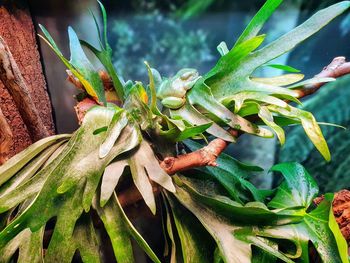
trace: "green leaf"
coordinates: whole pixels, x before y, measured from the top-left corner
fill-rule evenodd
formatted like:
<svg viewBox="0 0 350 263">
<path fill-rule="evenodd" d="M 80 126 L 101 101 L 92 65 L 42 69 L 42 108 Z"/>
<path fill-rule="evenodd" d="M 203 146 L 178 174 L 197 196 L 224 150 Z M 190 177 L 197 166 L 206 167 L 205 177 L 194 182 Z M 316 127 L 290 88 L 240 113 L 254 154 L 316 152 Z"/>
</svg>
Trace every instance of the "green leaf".
<svg viewBox="0 0 350 263">
<path fill-rule="evenodd" d="M 112 58 L 111 57 L 107 51 L 101 47 L 101 50 L 99 50 L 94 47 L 90 44 L 83 40 L 80 40 L 81 44 L 93 52 L 94 54 L 99 60 L 105 68 L 112 79 L 113 85 L 117 94 L 119 100 L 123 101 L 124 99 L 125 93 L 123 85 L 116 71 L 112 62 Z"/>
<path fill-rule="evenodd" d="M 255 36 L 271 13 L 269 6 L 277 7 L 279 1 L 270 1 L 265 4 L 267 9 L 261 12 L 248 27 L 247 31 L 243 34 L 242 41 L 238 41 L 238 44 L 225 55 L 221 57 L 214 68 L 204 76 L 204 83 L 210 87 L 210 93 L 215 99 L 213 100 L 208 94 L 208 88 L 199 81 L 196 84 L 188 93 L 188 97 L 191 103 L 206 109 L 212 114 L 224 121 L 231 119 L 228 113 L 221 117 L 226 110 L 217 104 L 234 95 L 241 92 L 258 92 L 262 94 L 274 96 L 281 99 L 291 100 L 297 102 L 298 93 L 288 88 L 284 88 L 274 85 L 260 83 L 252 80 L 251 76 L 256 69 L 277 57 L 282 55 L 318 31 L 332 20 L 343 12 L 350 6 L 350 2 L 346 1 L 339 3 L 320 11 L 304 23 L 275 41 L 254 52 L 254 50 L 258 48 L 263 40 L 263 36 Z M 314 122 L 311 117 L 304 115 L 302 125 L 312 127 L 311 133 L 306 129 L 311 139 L 327 160 L 330 159 L 329 152 L 318 127 Z M 251 133 L 243 124 L 239 123 L 245 132 Z M 239 122 L 234 119 L 233 123 Z M 215 110 L 221 111 L 218 114 Z M 229 123 L 230 127 L 235 128 Z M 243 113 L 248 115 L 251 113 Z"/>
<path fill-rule="evenodd" d="M 274 122 L 274 120 L 273 116 L 266 106 L 261 106 L 258 114 L 259 118 L 268 126 L 275 131 L 276 134 L 282 146 L 285 142 L 285 134 L 283 128 L 282 128 Z"/>
<path fill-rule="evenodd" d="M 179 261 L 178 259 L 182 258 L 180 246 L 178 238 L 176 238 L 175 239 L 176 229 L 173 223 L 173 218 L 171 214 L 169 205 L 166 199 L 164 203 L 164 204 L 166 212 L 166 218 L 163 217 L 163 225 L 166 226 L 166 230 L 169 238 L 171 242 L 170 261 L 170 263 L 176 263 Z M 166 245 L 165 249 L 164 254 L 166 257 L 169 253 L 169 244 L 167 247 L 167 243 L 168 241 L 166 237 L 165 238 Z M 162 228 L 165 230 L 165 227 Z"/>
<path fill-rule="evenodd" d="M 278 98 L 265 94 L 263 94 L 259 92 L 249 91 L 245 91 L 247 92 L 240 92 L 236 94 L 226 98 L 222 101 L 224 105 L 229 105 L 233 100 L 234 104 L 234 113 L 238 113 L 242 107 L 243 107 L 245 102 L 250 102 L 252 101 L 257 102 L 261 102 L 273 105 L 276 105 L 284 108 L 288 106 L 288 104 L 284 101 Z"/>
<path fill-rule="evenodd" d="M 161 168 L 149 143 L 143 140 L 137 150 L 129 154 L 125 159 L 119 160 L 115 163 L 113 163 L 108 167 L 106 169 L 102 179 L 101 206 L 104 206 L 111 196 L 126 166 L 130 167 L 131 172 L 135 185 L 139 191 L 148 207 L 149 207 L 154 215 L 156 211 L 156 206 L 151 181 L 153 181 L 169 191 L 174 193 L 175 189 L 171 177 Z"/>
<path fill-rule="evenodd" d="M 100 206 L 104 208 L 105 205 L 111 197 L 114 192 L 119 180 L 123 174 L 125 167 L 129 165 L 128 164 L 127 160 L 123 159 L 122 160 L 118 160 L 114 162 L 107 166 L 102 177 L 101 189 Z"/>
<path fill-rule="evenodd" d="M 204 0 L 200 1 L 196 0 L 191 0 L 187 2 L 185 2 L 184 6 L 177 10 L 176 15 L 181 18 L 184 19 L 188 19 L 202 13 L 203 12 L 215 1 L 213 0 Z"/>
<path fill-rule="evenodd" d="M 195 263 L 200 262 L 207 263 L 212 262 L 211 258 L 213 253 L 213 241 L 203 227 L 194 216 L 181 206 L 175 198 L 167 194 L 166 197 L 169 202 L 173 216 L 177 232 L 181 243 L 181 247 L 183 259 L 183 263 Z"/>
<path fill-rule="evenodd" d="M 276 9 L 283 1 L 284 0 L 267 0 L 260 10 L 257 13 L 250 22 L 246 29 L 244 31 L 238 39 L 236 43 L 235 42 L 235 47 L 244 42 L 256 36 L 260 31 L 266 22 Z"/>
<path fill-rule="evenodd" d="M 71 52 L 71 61 L 69 61 L 65 58 L 55 42 L 45 27 L 39 24 L 39 26 L 44 34 L 45 37 L 39 35 L 48 45 L 56 54 L 62 61 L 65 65 L 72 73 L 82 84 L 86 90 L 88 94 L 97 100 L 101 100 L 101 102 L 105 103 L 104 92 L 104 88 L 100 78 L 97 72 L 93 68 L 93 67 L 86 57 L 86 56 L 79 43 L 77 43 L 77 37 L 74 31 L 69 27 L 68 33 L 69 32 Z M 72 63 L 72 58 L 74 58 L 73 61 L 76 65 L 74 66 Z M 79 71 L 81 68 L 82 72 Z M 82 59 L 82 61 L 79 60 Z"/>
<path fill-rule="evenodd" d="M 217 244 L 224 262 L 232 263 L 237 262 L 251 262 L 252 253 L 251 250 L 251 243 L 244 242 L 235 237 L 234 232 L 242 228 L 238 225 L 232 224 L 228 219 L 217 214 L 216 208 L 214 211 L 201 204 L 198 200 L 193 199 L 190 194 L 181 187 L 178 187 L 175 195 L 182 204 L 193 213 L 214 239 Z M 278 257 L 290 263 L 294 262 L 275 250 L 274 251 L 278 256 Z M 258 216 L 251 214 L 249 218 L 255 218 Z M 250 208 L 246 208 L 246 210 L 250 210 Z"/>
<path fill-rule="evenodd" d="M 120 111 L 116 113 L 115 114 L 107 130 L 107 135 L 105 140 L 101 145 L 99 151 L 99 157 L 102 158 L 106 157 L 110 151 L 113 147 L 115 143 L 122 131 L 128 123 L 128 120 L 125 112 L 121 111 Z"/>
<path fill-rule="evenodd" d="M 258 190 L 257 188 L 248 181 L 244 179 L 249 177 L 249 171 L 261 171 L 261 168 L 254 166 L 247 165 L 242 163 L 230 156 L 222 152 L 218 157 L 216 161 L 218 165 L 215 167 L 206 167 L 199 170 L 209 173 L 208 174 L 212 177 L 216 179 L 227 191 L 232 198 L 237 202 L 242 203 L 242 199 L 246 201 L 251 199 L 251 197 L 258 201 L 263 201 L 266 197 L 263 191 Z M 203 145 L 190 140 L 188 140 L 183 143 L 192 151 L 195 151 L 203 147 Z"/>
<path fill-rule="evenodd" d="M 103 39 L 105 46 L 106 49 L 108 49 L 108 45 L 107 30 L 107 14 L 103 4 L 98 0 L 99 1 L 97 1 L 100 7 L 103 19 L 103 26 L 104 24 L 103 31 Z"/>
<path fill-rule="evenodd" d="M 348 251 L 348 246 L 346 241 L 339 228 L 338 222 L 337 224 L 333 211 L 332 206 L 333 196 L 332 198 L 329 194 L 326 198 L 326 201 L 330 202 L 329 217 L 329 227 L 333 234 L 338 247 L 338 249 L 342 262 L 347 262 L 348 258 L 348 253 L 345 252 Z"/>
<path fill-rule="evenodd" d="M 283 239 L 287 238 L 293 241 L 299 246 L 308 262 L 309 255 L 308 244 L 309 240 L 313 243 L 323 262 L 348 262 L 347 247 L 344 242 L 344 239 L 340 233 L 338 226 L 333 224 L 331 218 L 333 217 L 331 208 L 331 204 L 333 199 L 333 195 L 326 195 L 324 200 L 316 209 L 305 215 L 304 219 L 301 223 L 267 228 L 257 231 L 256 235 L 270 237 L 276 239 Z M 338 228 L 337 233 L 332 232 Z"/>
<path fill-rule="evenodd" d="M 285 180 L 283 182 L 278 188 L 276 194 L 272 200 L 268 203 L 268 207 L 279 209 L 284 209 L 294 207 L 303 207 L 306 209 L 311 205 L 313 200 L 317 195 L 319 190 L 317 184 L 314 179 L 310 176 L 303 166 L 297 163 L 281 163 L 283 164 L 278 164 L 272 167 L 270 171 L 281 172 Z"/>
<path fill-rule="evenodd" d="M 303 209 L 298 208 L 288 212 L 281 212 L 281 210 L 269 210 L 264 203 L 255 201 L 242 204 L 232 200 L 224 195 L 221 194 L 216 187 L 207 182 L 206 184 L 197 179 L 193 179 L 181 177 L 176 177 L 176 184 L 191 195 L 191 198 L 195 201 L 213 210 L 217 214 L 223 216 L 231 221 L 239 224 L 268 225 L 272 224 L 274 225 L 285 224 L 291 222 L 299 222 L 305 213 Z M 179 189 L 176 187 L 176 194 L 178 193 Z"/>
<path fill-rule="evenodd" d="M 334 78 L 323 78 L 315 77 L 295 84 L 287 87 L 290 89 L 298 89 L 302 87 L 308 87 L 306 86 L 311 85 L 321 83 L 326 83 L 331 82 L 337 80 Z"/>
<path fill-rule="evenodd" d="M 64 149 L 49 165 L 34 176 L 33 178 L 23 185 L 23 192 L 36 197 L 27 209 L 12 221 L 4 230 L 0 232 L 0 247 L 2 247 L 24 229 L 29 228 L 34 231 L 42 227 L 47 221 L 53 217 L 57 217 L 57 221 L 47 254 L 48 258 L 55 258 L 58 252 L 63 253 L 59 248 L 65 247 L 66 243 L 62 242 L 62 236 L 69 237 L 73 232 L 75 224 L 82 213 L 84 208 L 87 212 L 92 201 L 92 198 L 98 185 L 104 169 L 116 156 L 135 147 L 139 142 L 139 136 L 135 129 L 137 128 L 130 124 L 126 127 L 113 148 L 107 156 L 102 159 L 98 157 L 99 147 L 105 139 L 105 133 L 101 133 L 97 135 L 93 135 L 93 131 L 102 126 L 108 126 L 113 117 L 115 110 L 103 107 L 94 107 L 87 113 L 81 126 L 71 139 Z M 62 262 L 70 262 L 70 252 L 67 256 Z M 86 192 L 86 185 L 89 185 L 88 190 Z M 36 177 L 41 178 L 39 181 Z M 59 192 L 57 190 L 62 187 Z"/>
<path fill-rule="evenodd" d="M 294 118 L 300 120 L 305 132 L 310 139 L 326 161 L 330 161 L 331 158 L 328 146 L 323 136 L 322 132 L 313 115 L 309 112 L 291 106 L 287 109 L 272 105 L 268 106 L 269 110 L 290 118 Z"/>
<path fill-rule="evenodd" d="M 170 110 L 170 113 L 173 118 L 177 116 L 179 116 L 193 125 L 205 125 L 211 122 L 212 120 L 202 114 L 190 104 L 186 103 L 184 106 L 177 110 Z M 235 141 L 235 138 L 229 133 L 224 129 L 214 122 L 206 131 L 208 133 L 213 135 L 226 141 L 233 142 Z"/>
<path fill-rule="evenodd" d="M 189 138 L 193 138 L 204 133 L 213 124 L 211 123 L 200 125 L 187 127 L 186 125 L 183 130 L 181 130 L 177 128 L 173 128 L 165 133 L 161 133 L 161 135 L 165 135 L 163 136 L 171 141 L 178 142 L 180 142 Z"/>
<path fill-rule="evenodd" d="M 304 77 L 304 75 L 302 74 L 284 74 L 286 75 L 274 76 L 276 77 L 255 78 L 257 77 L 251 78 L 253 81 L 269 85 L 280 86 L 285 86 L 301 81 Z"/>
<path fill-rule="evenodd" d="M 73 67 L 77 70 L 90 85 L 86 86 L 82 83 L 86 89 L 87 93 L 92 96 L 98 99 L 98 101 L 102 102 L 106 104 L 105 94 L 104 91 L 104 87 L 100 77 L 98 73 L 94 68 L 94 67 L 88 59 L 85 54 L 82 48 L 78 38 L 76 34 L 70 26 L 68 29 L 70 50 L 71 54 L 70 62 Z"/>
<path fill-rule="evenodd" d="M 304 172 L 300 172 L 300 166 L 282 165 L 276 169 L 283 170 L 286 176 L 287 184 L 283 183 L 278 190 L 281 194 L 290 184 L 292 194 L 301 193 L 293 203 L 278 193 L 275 198 L 281 197 L 280 202 L 285 204 L 282 209 L 268 210 L 263 203 L 256 202 L 248 203 L 243 206 L 224 197 L 211 190 L 214 185 L 182 177 L 176 177 L 177 190 L 175 195 L 182 204 L 194 214 L 216 241 L 222 258 L 224 262 L 257 262 L 255 257 L 261 258 L 261 253 L 252 253 L 252 247 L 258 248 L 263 252 L 290 263 L 300 260 L 304 262 L 309 262 L 309 242 L 312 242 L 324 262 L 347 262 L 347 247 L 337 225 L 334 220 L 332 213 L 331 204 L 334 197 L 326 195 L 325 200 L 314 210 L 306 214 L 314 194 L 315 190 L 308 179 L 309 175 Z M 280 249 L 287 245 L 289 249 Z M 293 176 L 299 178 L 294 181 Z"/>
<path fill-rule="evenodd" d="M 148 62 L 144 61 L 146 62 L 144 62 L 147 68 L 149 79 L 149 86 L 151 93 L 151 97 L 150 108 L 152 111 L 154 113 L 158 115 L 160 114 L 160 112 L 157 107 L 157 99 L 155 82 L 152 70 L 148 63 Z"/>
<path fill-rule="evenodd" d="M 298 73 L 301 71 L 293 67 L 287 65 L 277 64 L 267 64 L 266 66 L 282 70 L 287 72 L 294 73 Z"/>
<path fill-rule="evenodd" d="M 228 47 L 227 46 L 226 42 L 222 41 L 217 47 L 217 49 L 221 56 L 222 56 L 226 55 L 229 51 Z"/>
<path fill-rule="evenodd" d="M 350 1 L 344 1 L 333 5 L 329 7 L 319 11 L 306 21 L 302 24 L 297 27 L 284 35 L 278 39 L 259 50 L 253 54 L 250 55 L 246 62 L 244 69 L 246 71 L 248 67 L 251 72 L 260 66 L 268 62 L 273 59 L 282 55 L 292 49 L 303 41 L 311 36 L 317 32 L 342 13 L 350 7 Z"/>
<path fill-rule="evenodd" d="M 119 206 L 116 201 L 116 197 L 113 196 L 106 204 L 103 208 L 100 207 L 98 198 L 95 198 L 93 205 L 102 221 L 110 239 L 113 247 L 114 254 L 118 262 L 132 263 L 134 260 L 133 252 L 130 237 L 130 235 L 128 231 L 127 224 L 121 211 Z M 103 191 L 102 187 L 100 191 Z"/>
<path fill-rule="evenodd" d="M 174 193 L 175 189 L 171 177 L 160 167 L 159 162 L 156 158 L 153 151 L 150 146 L 147 142 L 143 140 L 140 146 L 136 152 L 130 157 L 128 161 L 135 184 L 137 188 L 138 188 L 146 203 L 150 208 L 153 213 L 155 213 L 156 205 L 155 207 L 153 192 L 150 180 L 154 181 L 169 191 Z"/>
<path fill-rule="evenodd" d="M 0 188 L 0 200 L 7 198 L 5 196 L 10 199 L 8 195 L 10 193 L 17 192 L 19 195 L 18 188 L 31 179 L 38 171 L 40 168 L 44 168 L 50 163 L 49 158 L 61 145 L 66 142 L 63 140 L 49 147 L 36 157 L 32 159 L 29 163 L 10 179 Z M 2 205 L 0 201 L 0 207 Z"/>
<path fill-rule="evenodd" d="M 127 224 L 130 235 L 134 238 L 138 245 L 142 248 L 152 261 L 156 263 L 160 263 L 161 262 L 157 256 L 150 247 L 147 243 L 132 224 L 126 215 L 121 206 L 115 194 L 113 197 L 113 198 L 119 207 L 121 214 L 126 224 Z"/>
<path fill-rule="evenodd" d="M 229 52 L 220 58 L 214 68 L 209 71 L 204 77 L 206 80 L 209 79 L 217 74 L 225 75 L 225 72 L 229 72 L 234 69 L 237 63 L 237 62 L 241 61 L 245 58 L 253 51 L 259 47 L 265 39 L 265 35 L 260 35 L 262 36 L 257 36 L 242 43 L 235 48 L 230 50 Z"/>
<path fill-rule="evenodd" d="M 32 159 L 41 152 L 48 147 L 62 140 L 68 139 L 72 135 L 65 134 L 60 135 L 56 135 L 48 137 L 36 142 L 21 152 L 10 159 L 4 164 L 0 166 L 0 185 L 4 184 L 4 183 L 14 175 L 21 169 Z"/>
<path fill-rule="evenodd" d="M 37 263 L 43 262 L 43 249 L 42 244 L 43 240 L 44 228 L 43 228 L 33 233 L 28 229 L 23 230 L 16 238 L 12 240 L 2 249 L 0 249 L 0 262 L 11 262 L 11 259 L 14 255 L 18 248 L 19 253 L 17 262 L 22 263 L 30 262 Z"/>
<path fill-rule="evenodd" d="M 280 150 L 279 161 L 297 161 L 302 163 L 315 178 L 319 185 L 321 192 L 335 192 L 344 189 L 348 186 L 347 173 L 350 164 L 349 159 L 349 152 L 350 134 L 349 130 L 343 130 L 336 128 L 324 126 L 319 121 L 330 123 L 336 123 L 349 128 L 350 112 L 350 107 L 347 106 L 349 101 L 350 89 L 348 89 L 350 76 L 346 76 L 339 79 L 335 82 L 328 83 L 321 89 L 317 93 L 317 95 L 307 99 L 303 104 L 302 109 L 313 113 L 322 129 L 322 132 L 326 140 L 332 154 L 332 161 L 326 165 L 321 156 L 304 134 L 303 127 L 291 127 L 288 131 L 288 138 L 284 147 Z"/>
<path fill-rule="evenodd" d="M 188 94 L 187 98 L 192 105 L 198 105 L 210 113 L 217 117 L 229 126 L 234 129 L 241 130 L 245 132 L 263 137 L 272 137 L 273 135 L 270 131 L 264 128 L 259 127 L 245 119 L 235 114 L 230 111 L 223 105 L 217 101 L 211 93 L 210 88 L 203 83 L 197 82 L 194 88 L 192 88 Z M 202 88 L 194 89 L 199 84 Z"/>
<path fill-rule="evenodd" d="M 102 262 L 102 255 L 100 255 L 100 249 L 103 243 L 102 243 L 97 234 L 93 225 L 93 220 L 90 215 L 84 214 L 78 221 L 75 227 L 73 234 L 74 241 L 79 252 L 81 258 L 83 262 L 95 262 L 97 263 Z M 68 244 L 71 245 L 73 244 Z"/>
</svg>

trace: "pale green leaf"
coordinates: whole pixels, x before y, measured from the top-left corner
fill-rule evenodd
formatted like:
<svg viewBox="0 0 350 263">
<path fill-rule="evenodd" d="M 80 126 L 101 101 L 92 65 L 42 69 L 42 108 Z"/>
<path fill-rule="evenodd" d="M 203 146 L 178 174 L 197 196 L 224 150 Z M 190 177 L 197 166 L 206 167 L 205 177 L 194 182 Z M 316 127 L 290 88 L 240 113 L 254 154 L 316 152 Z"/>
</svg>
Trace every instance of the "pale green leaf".
<svg viewBox="0 0 350 263">
<path fill-rule="evenodd" d="M 22 168 L 32 159 L 38 154 L 51 145 L 56 143 L 62 140 L 68 139 L 71 135 L 65 134 L 60 135 L 56 135 L 49 137 L 43 139 L 31 145 L 26 149 L 21 152 L 10 159 L 4 164 L 0 166 L 0 186 L 4 183 L 9 179 Z"/>
</svg>

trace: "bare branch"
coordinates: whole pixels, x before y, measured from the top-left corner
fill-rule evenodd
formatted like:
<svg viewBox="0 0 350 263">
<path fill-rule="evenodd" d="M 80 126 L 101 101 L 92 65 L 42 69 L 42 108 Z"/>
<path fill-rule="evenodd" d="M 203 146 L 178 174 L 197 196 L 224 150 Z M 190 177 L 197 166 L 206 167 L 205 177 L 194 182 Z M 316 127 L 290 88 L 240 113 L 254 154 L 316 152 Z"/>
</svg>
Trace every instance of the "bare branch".
<svg viewBox="0 0 350 263">
<path fill-rule="evenodd" d="M 228 144 L 227 142 L 221 139 L 215 139 L 206 146 L 196 151 L 186 154 L 175 157 L 167 157 L 159 164 L 167 173 L 171 175 L 181 171 L 187 170 L 195 167 L 210 166 L 217 166 L 216 159 L 227 146 Z"/>
<path fill-rule="evenodd" d="M 335 57 L 329 65 L 324 68 L 323 69 L 319 74 L 315 75 L 315 77 L 320 78 L 337 78 L 341 77 L 350 73 L 350 62 L 346 62 L 346 58 L 344 57 Z M 314 93 L 321 87 L 326 83 L 316 83 L 318 84 L 309 85 L 298 90 L 297 91 L 299 94 L 298 98 L 302 98 L 305 97 Z"/>
</svg>

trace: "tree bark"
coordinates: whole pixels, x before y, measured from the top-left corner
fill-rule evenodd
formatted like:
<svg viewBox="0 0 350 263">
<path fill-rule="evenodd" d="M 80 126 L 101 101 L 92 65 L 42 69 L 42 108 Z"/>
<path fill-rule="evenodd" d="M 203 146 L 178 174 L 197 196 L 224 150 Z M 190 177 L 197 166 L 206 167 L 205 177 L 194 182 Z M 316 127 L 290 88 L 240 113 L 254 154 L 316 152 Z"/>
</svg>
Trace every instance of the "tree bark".
<svg viewBox="0 0 350 263">
<path fill-rule="evenodd" d="M 15 94 L 11 91 L 12 85 L 9 84 L 8 77 L 2 73 L 0 84 L 0 108 L 1 112 L 0 117 L 2 125 L 0 127 L 0 139 L 1 143 L 0 152 L 0 164 L 17 153 L 21 151 L 37 140 L 41 138 L 55 133 L 53 121 L 51 104 L 46 87 L 46 82 L 44 77 L 33 24 L 27 5 L 21 1 L 12 1 L 6 0 L 1 2 L 0 7 L 0 36 L 10 51 L 5 54 L 13 58 L 11 69 L 17 68 L 18 75 L 15 80 L 10 81 L 11 84 L 15 84 L 27 90 L 27 95 L 22 91 Z M 27 99 L 30 105 L 34 105 L 34 109 L 29 109 L 16 97 L 22 93 Z M 36 113 L 29 116 L 27 110 Z M 2 59 L 2 66 L 6 62 Z"/>
</svg>

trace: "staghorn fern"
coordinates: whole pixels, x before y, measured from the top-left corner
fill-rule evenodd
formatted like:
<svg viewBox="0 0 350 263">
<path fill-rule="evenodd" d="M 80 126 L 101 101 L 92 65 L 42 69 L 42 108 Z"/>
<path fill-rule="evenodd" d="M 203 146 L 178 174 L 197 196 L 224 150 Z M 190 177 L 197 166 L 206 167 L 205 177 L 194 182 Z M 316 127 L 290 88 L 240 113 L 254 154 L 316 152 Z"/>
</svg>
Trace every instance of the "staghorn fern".
<svg viewBox="0 0 350 263">
<path fill-rule="evenodd" d="M 336 82 L 327 84 L 318 94 L 304 103 L 303 108 L 310 111 L 314 112 L 318 120 L 325 123 L 334 123 L 344 127 L 347 129 L 340 129 L 339 127 L 325 126 L 322 129 L 333 154 L 333 161 L 326 165 L 324 162 L 313 149 L 312 145 L 308 141 L 302 134 L 302 130 L 298 127 L 293 128 L 288 131 L 288 139 L 285 145 L 279 152 L 279 161 L 284 162 L 294 160 L 303 164 L 315 177 L 319 185 L 322 192 L 329 191 L 336 191 L 349 187 L 349 182 L 346 177 L 349 162 L 347 161 L 348 155 L 348 151 L 349 133 L 348 129 L 350 120 L 350 113 L 347 106 L 350 95 L 348 87 L 350 78 L 346 76 Z"/>
<path fill-rule="evenodd" d="M 169 262 L 278 262 L 309 262 L 309 243 L 313 245 L 323 262 L 347 262 L 347 246 L 332 213 L 332 195 L 328 195 L 320 206 L 313 210 L 310 204 L 319 191 L 316 183 L 301 165 L 294 163 L 278 164 L 271 171 L 281 172 L 284 179 L 279 187 L 271 191 L 257 189 L 249 180 L 250 173 L 261 169 L 240 162 L 225 154 L 218 156 L 218 167 L 199 168 L 171 177 L 160 168 L 158 156 L 176 155 L 176 143 L 182 143 L 188 153 L 203 146 L 188 138 L 205 138 L 209 134 L 232 142 L 236 139 L 227 131 L 228 127 L 265 138 L 273 136 L 272 131 L 247 120 L 252 114 L 276 132 L 280 141 L 284 142 L 284 133 L 276 118 L 302 124 L 307 134 L 326 160 L 330 159 L 328 148 L 319 127 L 312 114 L 290 105 L 285 100 L 298 102 L 294 89 L 302 87 L 308 83 L 328 82 L 333 79 L 313 79 L 300 82 L 301 74 L 290 74 L 267 79 L 253 78 L 254 70 L 281 55 L 315 33 L 350 6 L 350 2 L 344 1 L 319 12 L 303 24 L 284 36 L 258 50 L 264 39 L 264 35 L 256 36 L 265 22 L 282 1 L 268 0 L 249 25 L 231 50 L 223 42 L 218 48 L 222 56 L 212 70 L 201 77 L 195 69 L 184 69 L 172 78 L 164 78 L 146 63 L 149 77 L 149 85 L 131 81 L 124 82 L 113 67 L 110 47 L 107 41 L 107 16 L 103 6 L 100 2 L 104 23 L 104 28 L 98 49 L 83 41 L 79 41 L 73 29 L 69 28 L 71 55 L 69 62 L 62 54 L 48 32 L 41 26 L 44 38 L 63 62 L 84 87 L 86 95 L 100 104 L 87 112 L 80 128 L 73 135 L 59 135 L 39 141 L 0 167 L 0 210 L 1 214 L 0 253 L 1 262 L 71 262 L 77 250 L 83 262 L 110 262 L 103 257 L 104 242 L 100 231 L 106 231 L 112 245 L 115 259 L 119 262 L 134 262 L 131 239 L 135 240 L 153 262 L 161 262 L 160 256 L 156 254 L 134 227 L 122 208 L 117 196 L 119 182 L 129 175 L 152 213 L 157 213 L 157 208 L 151 183 L 161 187 L 161 204 L 166 235 Z M 115 91 L 113 99 L 106 95 L 97 71 L 86 56 L 81 44 L 93 51 L 111 77 Z M 47 245 L 43 242 L 46 228 L 53 232 Z M 116 98 L 121 102 L 119 106 L 109 102 Z M 102 222 L 102 230 L 95 221 Z M 277 66 L 287 70 L 291 67 Z"/>
</svg>

